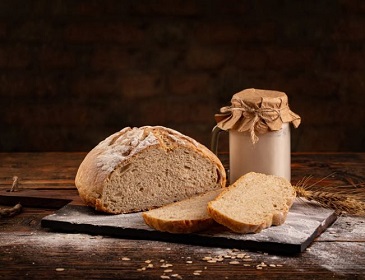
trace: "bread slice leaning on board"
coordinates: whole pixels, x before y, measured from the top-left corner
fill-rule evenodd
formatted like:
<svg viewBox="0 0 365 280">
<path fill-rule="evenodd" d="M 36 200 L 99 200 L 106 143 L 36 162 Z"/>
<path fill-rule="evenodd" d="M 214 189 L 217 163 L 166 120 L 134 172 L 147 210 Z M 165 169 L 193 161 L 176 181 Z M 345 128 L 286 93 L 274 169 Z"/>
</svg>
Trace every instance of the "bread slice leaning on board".
<svg viewBox="0 0 365 280">
<path fill-rule="evenodd" d="M 181 201 L 142 213 L 143 217 L 146 224 L 155 229 L 160 231 L 174 233 L 190 233 L 204 230 L 209 228 L 213 224 L 216 222 L 209 216 L 207 209 L 208 202 L 214 199 L 220 194 L 222 190 L 218 189 Z"/>
<path fill-rule="evenodd" d="M 242 233 L 257 233 L 264 229 L 274 225 L 280 225 L 284 223 L 290 208 L 296 197 L 296 193 L 289 181 L 284 178 L 272 175 L 268 175 L 252 172 L 244 175 L 226 189 L 222 191 L 218 197 L 212 201 L 208 203 L 208 211 L 210 216 L 217 222 L 227 227 L 235 232 Z"/>
<path fill-rule="evenodd" d="M 88 153 L 80 165 L 75 180 L 75 184 L 81 197 L 87 205 L 91 206 L 100 211 L 117 214 L 142 211 L 158 207 L 216 189 L 224 187 L 226 183 L 226 174 L 223 166 L 219 159 L 208 148 L 191 138 L 171 129 L 160 126 L 145 126 L 138 128 L 132 128 L 128 127 L 106 138 Z"/>
<path fill-rule="evenodd" d="M 192 198 L 143 213 L 143 217 L 147 225 L 159 231 L 167 231 L 173 233 L 188 233 L 206 229 L 215 222 L 221 224 L 235 232 L 242 233 L 256 233 L 272 225 L 280 225 L 284 223 L 288 212 L 296 196 L 294 189 L 286 179 L 280 177 L 251 172 L 241 177 L 234 183 L 228 187 L 221 190 L 208 192 L 204 195 L 200 195 Z"/>
</svg>

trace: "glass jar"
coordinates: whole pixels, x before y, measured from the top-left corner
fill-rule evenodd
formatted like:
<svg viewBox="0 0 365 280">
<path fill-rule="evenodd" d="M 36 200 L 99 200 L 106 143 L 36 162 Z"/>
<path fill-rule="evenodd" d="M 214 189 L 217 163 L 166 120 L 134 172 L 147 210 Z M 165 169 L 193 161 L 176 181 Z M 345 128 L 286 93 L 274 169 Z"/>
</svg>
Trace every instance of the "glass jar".
<svg viewBox="0 0 365 280">
<path fill-rule="evenodd" d="M 232 106 L 221 107 L 221 113 L 216 115 L 217 125 L 213 130 L 212 139 L 212 150 L 217 154 L 219 133 L 223 130 L 229 131 L 229 171 L 230 183 L 234 182 L 243 175 L 249 172 L 255 172 L 279 176 L 291 180 L 291 150 L 290 121 L 296 128 L 300 123 L 300 117 L 291 111 L 289 108 L 286 94 L 282 92 L 264 90 L 248 89 L 235 94 L 232 99 Z"/>
</svg>

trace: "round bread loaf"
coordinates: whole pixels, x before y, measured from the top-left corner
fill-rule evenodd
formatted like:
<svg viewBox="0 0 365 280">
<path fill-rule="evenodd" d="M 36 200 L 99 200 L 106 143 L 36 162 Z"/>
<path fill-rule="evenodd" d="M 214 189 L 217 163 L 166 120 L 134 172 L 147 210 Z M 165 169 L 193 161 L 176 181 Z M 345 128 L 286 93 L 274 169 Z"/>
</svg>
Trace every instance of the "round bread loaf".
<svg viewBox="0 0 365 280">
<path fill-rule="evenodd" d="M 188 198 L 215 189 L 224 187 L 226 183 L 226 174 L 223 166 L 219 159 L 208 148 L 191 138 L 171 129 L 160 126 L 146 126 L 138 128 L 127 127 L 105 139 L 89 152 L 79 167 L 75 180 L 79 194 L 86 204 L 100 211 L 117 214 L 141 211 L 151 209 Z"/>
</svg>

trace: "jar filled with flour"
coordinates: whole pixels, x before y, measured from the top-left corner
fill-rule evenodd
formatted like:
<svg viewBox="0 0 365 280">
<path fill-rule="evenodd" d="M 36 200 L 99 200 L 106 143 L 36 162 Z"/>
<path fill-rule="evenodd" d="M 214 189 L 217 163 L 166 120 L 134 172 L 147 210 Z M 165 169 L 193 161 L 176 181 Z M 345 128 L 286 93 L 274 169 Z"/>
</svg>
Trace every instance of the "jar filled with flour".
<svg viewBox="0 0 365 280">
<path fill-rule="evenodd" d="M 215 115 L 217 124 L 213 130 L 212 137 L 212 150 L 217 153 L 219 134 L 222 131 L 229 131 L 229 166 L 230 182 L 233 183 L 241 176 L 249 172 L 255 172 L 279 176 L 291 180 L 291 151 L 290 122 L 296 129 L 301 121 L 300 116 L 291 111 L 288 104 L 288 97 L 284 92 L 255 89 L 252 88 L 241 91 L 233 95 L 230 106 L 225 106 L 220 109 L 220 113 Z"/>
</svg>

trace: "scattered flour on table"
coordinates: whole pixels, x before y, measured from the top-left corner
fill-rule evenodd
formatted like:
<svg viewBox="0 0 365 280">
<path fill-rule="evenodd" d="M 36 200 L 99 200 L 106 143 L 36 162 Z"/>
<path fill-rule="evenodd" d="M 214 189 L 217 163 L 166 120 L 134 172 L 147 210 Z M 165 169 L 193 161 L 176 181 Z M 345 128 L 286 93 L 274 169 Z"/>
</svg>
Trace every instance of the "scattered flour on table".
<svg viewBox="0 0 365 280">
<path fill-rule="evenodd" d="M 363 247 L 362 251 L 365 252 L 365 244 L 356 242 L 342 242 L 336 243 L 337 248 L 334 250 L 333 246 L 326 246 L 329 244 L 325 242 L 320 242 L 310 248 L 310 250 L 307 250 L 306 254 L 309 254 L 314 263 L 328 270 L 338 274 L 343 274 L 355 271 L 361 271 L 365 272 L 365 266 L 364 268 L 365 258 L 365 254 L 361 255 L 355 254 L 360 250 L 354 247 L 361 246 Z M 347 252 L 347 256 L 345 259 L 343 254 L 339 258 L 338 251 Z"/>
</svg>

